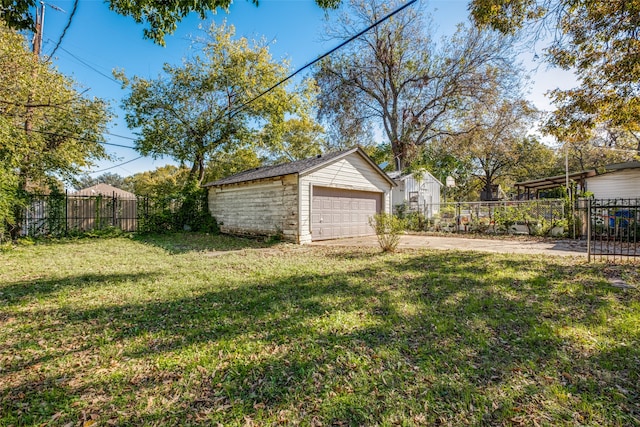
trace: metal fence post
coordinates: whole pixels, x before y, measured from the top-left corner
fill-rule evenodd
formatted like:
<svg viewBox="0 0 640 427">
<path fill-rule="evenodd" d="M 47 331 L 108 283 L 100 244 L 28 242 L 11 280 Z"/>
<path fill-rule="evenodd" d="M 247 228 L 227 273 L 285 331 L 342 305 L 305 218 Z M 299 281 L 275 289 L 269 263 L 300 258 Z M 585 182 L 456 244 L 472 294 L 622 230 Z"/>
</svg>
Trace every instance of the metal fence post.
<svg viewBox="0 0 640 427">
<path fill-rule="evenodd" d="M 65 189 L 65 216 L 64 214 L 65 222 L 65 236 L 69 237 L 68 236 L 68 189 Z"/>
<path fill-rule="evenodd" d="M 591 223 L 592 222 L 591 215 L 591 208 L 592 200 L 588 200 L 587 205 L 587 260 L 590 264 L 591 260 Z"/>
</svg>

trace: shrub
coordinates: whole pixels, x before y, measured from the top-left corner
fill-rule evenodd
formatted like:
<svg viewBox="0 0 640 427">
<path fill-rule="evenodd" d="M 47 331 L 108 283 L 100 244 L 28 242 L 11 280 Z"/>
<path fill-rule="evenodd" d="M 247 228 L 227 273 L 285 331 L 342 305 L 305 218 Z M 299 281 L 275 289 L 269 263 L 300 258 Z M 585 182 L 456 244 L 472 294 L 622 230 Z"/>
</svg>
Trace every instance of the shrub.
<svg viewBox="0 0 640 427">
<path fill-rule="evenodd" d="M 404 230 L 406 226 L 405 221 L 392 214 L 380 213 L 369 218 L 369 223 L 374 229 L 378 239 L 381 249 L 385 252 L 394 252 L 396 249 L 400 239 L 400 235 Z"/>
<path fill-rule="evenodd" d="M 470 232 L 475 233 L 487 233 L 491 226 L 491 222 L 489 218 L 482 217 L 484 218 L 477 218 L 473 220 L 470 224 Z"/>
<path fill-rule="evenodd" d="M 149 204 L 151 208 L 141 220 L 140 231 L 150 233 L 157 233 L 181 231 L 194 231 L 218 234 L 219 230 L 216 220 L 209 212 L 207 204 L 207 190 L 200 188 L 196 182 L 187 182 L 181 191 L 175 194 L 165 195 L 161 197 L 151 198 Z"/>
</svg>

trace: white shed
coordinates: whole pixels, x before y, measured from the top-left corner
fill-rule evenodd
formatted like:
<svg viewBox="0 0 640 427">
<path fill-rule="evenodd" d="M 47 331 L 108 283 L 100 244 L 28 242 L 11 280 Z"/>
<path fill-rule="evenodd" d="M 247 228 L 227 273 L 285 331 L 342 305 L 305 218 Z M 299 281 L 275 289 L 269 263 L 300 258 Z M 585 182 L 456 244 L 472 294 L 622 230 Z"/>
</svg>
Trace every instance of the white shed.
<svg viewBox="0 0 640 427">
<path fill-rule="evenodd" d="M 233 234 L 258 235 L 282 234 L 286 240 L 302 243 L 318 240 L 369 235 L 374 233 L 368 222 L 370 217 L 379 212 L 391 212 L 391 189 L 395 183 L 359 148 L 331 153 L 307 159 L 284 164 L 253 169 L 207 184 L 209 209 L 218 222 L 222 232 Z"/>
<path fill-rule="evenodd" d="M 428 219 L 439 213 L 440 201 L 440 195 L 443 184 L 430 173 L 427 171 L 423 171 L 402 175 L 398 172 L 393 172 L 388 175 L 394 180 L 397 185 L 392 191 L 392 204 L 395 210 L 397 206 L 405 204 L 409 211 L 417 211 L 423 213 Z"/>
<path fill-rule="evenodd" d="M 640 162 L 630 162 L 607 165 L 606 168 L 607 172 L 602 174 L 586 178 L 586 190 L 593 193 L 595 199 L 640 199 Z"/>
</svg>

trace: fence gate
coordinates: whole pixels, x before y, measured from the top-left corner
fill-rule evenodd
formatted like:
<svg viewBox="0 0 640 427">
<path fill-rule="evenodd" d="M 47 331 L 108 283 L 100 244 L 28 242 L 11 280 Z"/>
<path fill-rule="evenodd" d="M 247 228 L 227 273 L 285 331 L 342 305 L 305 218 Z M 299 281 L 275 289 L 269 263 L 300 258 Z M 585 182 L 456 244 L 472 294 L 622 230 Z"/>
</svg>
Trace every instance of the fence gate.
<svg viewBox="0 0 640 427">
<path fill-rule="evenodd" d="M 602 199 L 600 200 L 588 200 L 586 204 L 587 212 L 586 216 L 587 220 L 588 259 L 597 258 L 613 261 L 620 260 L 640 260 L 640 199 Z"/>
</svg>

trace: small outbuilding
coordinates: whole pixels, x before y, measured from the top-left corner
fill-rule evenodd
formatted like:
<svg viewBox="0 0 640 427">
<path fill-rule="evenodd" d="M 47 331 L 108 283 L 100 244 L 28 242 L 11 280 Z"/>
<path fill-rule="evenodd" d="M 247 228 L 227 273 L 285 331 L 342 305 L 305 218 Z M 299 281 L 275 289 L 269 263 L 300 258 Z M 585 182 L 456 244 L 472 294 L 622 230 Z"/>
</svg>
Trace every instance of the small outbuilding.
<svg viewBox="0 0 640 427">
<path fill-rule="evenodd" d="M 441 189 L 444 185 L 428 171 L 422 171 L 402 175 L 400 172 L 391 172 L 389 175 L 397 185 L 392 191 L 392 204 L 395 211 L 399 206 L 403 206 L 409 211 L 422 213 L 425 217 L 430 218 L 439 213 Z"/>
<path fill-rule="evenodd" d="M 254 235 L 270 235 L 281 234 L 284 239 L 298 243 L 307 243 L 313 241 L 375 234 L 369 223 L 369 218 L 377 213 L 391 212 L 391 192 L 394 182 L 359 147 L 348 150 L 330 153 L 298 161 L 248 170 L 207 184 L 209 209 L 218 222 L 222 232 L 233 234 Z"/>
</svg>

